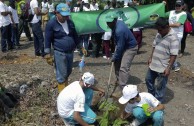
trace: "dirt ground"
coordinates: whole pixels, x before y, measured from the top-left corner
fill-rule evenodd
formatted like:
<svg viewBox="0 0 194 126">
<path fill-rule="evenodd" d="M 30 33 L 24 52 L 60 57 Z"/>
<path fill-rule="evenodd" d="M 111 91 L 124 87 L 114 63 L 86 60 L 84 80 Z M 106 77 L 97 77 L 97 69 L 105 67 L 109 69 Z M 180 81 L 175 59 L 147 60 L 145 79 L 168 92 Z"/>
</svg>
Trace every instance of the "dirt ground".
<svg viewBox="0 0 194 126">
<path fill-rule="evenodd" d="M 12 110 L 12 118 L 7 120 L 6 122 L 0 124 L 4 126 L 58 126 L 63 125 L 63 123 L 57 114 L 56 107 L 57 89 L 55 88 L 56 82 L 53 67 L 48 65 L 43 58 L 34 56 L 33 42 L 25 41 L 24 37 L 21 43 L 23 45 L 20 49 L 11 51 L 6 53 L 0 53 L 0 82 L 7 88 L 12 91 L 13 90 L 19 94 L 19 90 L 20 86 L 24 85 L 28 86 L 23 94 L 20 94 L 20 103 L 17 107 Z M 181 65 L 181 70 L 177 72 L 172 71 L 168 82 L 165 100 L 165 126 L 194 126 L 194 119 L 193 121 L 194 114 L 194 55 L 194 46 L 193 42 L 194 36 L 188 36 L 187 41 L 187 46 L 185 51 L 185 55 L 181 58 L 178 58 L 178 61 Z M 131 68 L 131 76 L 129 79 L 129 83 L 138 85 L 140 91 L 147 91 L 145 83 L 145 76 L 148 68 L 147 63 L 148 58 L 150 55 L 152 47 L 151 45 L 156 34 L 156 30 L 152 29 L 145 29 L 143 32 L 143 45 L 140 50 L 140 54 L 136 55 L 133 61 Z M 89 71 L 94 74 L 98 82 L 97 85 L 102 87 L 106 89 L 110 72 L 111 65 L 110 61 L 106 60 L 101 57 L 97 58 L 93 58 L 87 57 L 85 60 L 86 63 L 83 71 Z M 81 75 L 79 71 L 78 65 L 80 58 L 78 54 L 79 53 L 75 53 L 73 73 L 70 76 L 69 83 L 79 79 Z M 112 71 L 111 86 L 112 88 L 115 80 L 114 71 Z"/>
</svg>

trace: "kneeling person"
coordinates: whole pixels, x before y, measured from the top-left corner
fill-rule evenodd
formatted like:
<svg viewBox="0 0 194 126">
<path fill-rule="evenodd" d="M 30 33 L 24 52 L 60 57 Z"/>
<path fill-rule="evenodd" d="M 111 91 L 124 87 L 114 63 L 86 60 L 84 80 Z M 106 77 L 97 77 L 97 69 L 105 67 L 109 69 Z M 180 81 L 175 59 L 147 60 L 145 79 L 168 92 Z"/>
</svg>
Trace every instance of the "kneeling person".
<svg viewBox="0 0 194 126">
<path fill-rule="evenodd" d="M 94 113 L 90 107 L 92 101 L 93 95 L 93 90 L 101 92 L 100 93 L 102 97 L 104 94 L 104 90 L 93 86 L 94 84 L 95 78 L 94 80 L 94 75 L 88 72 L 85 72 L 80 80 L 81 81 L 76 81 L 72 83 L 62 90 L 59 95 L 57 99 L 57 106 L 59 115 L 68 123 L 72 125 L 77 124 L 83 125 L 84 126 L 88 126 L 88 124 L 92 124 L 95 123 L 96 114 Z"/>
<path fill-rule="evenodd" d="M 152 118 L 153 122 L 154 122 L 153 126 L 162 126 L 163 124 L 163 115 L 164 105 L 159 102 L 152 94 L 146 92 L 138 93 L 136 85 L 126 85 L 123 89 L 122 94 L 123 92 L 123 96 L 119 99 L 119 103 L 122 104 L 127 104 L 123 113 L 122 112 L 121 118 L 124 119 L 128 118 L 129 116 L 133 114 L 133 115 L 136 119 L 133 121 L 131 125 L 133 126 L 137 126 L 145 122 L 148 118 Z M 149 107 L 145 110 L 142 106 L 144 106 L 144 104 L 148 104 Z M 151 115 L 147 116 L 147 111 L 149 115 L 150 114 Z"/>
</svg>

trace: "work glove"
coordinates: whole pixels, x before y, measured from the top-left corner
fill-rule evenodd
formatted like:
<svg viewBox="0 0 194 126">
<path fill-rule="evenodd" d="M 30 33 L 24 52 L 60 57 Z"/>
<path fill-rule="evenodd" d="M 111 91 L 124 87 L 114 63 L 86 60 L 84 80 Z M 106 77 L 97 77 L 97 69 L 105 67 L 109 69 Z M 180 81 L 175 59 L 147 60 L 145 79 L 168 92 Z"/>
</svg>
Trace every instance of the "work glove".
<svg viewBox="0 0 194 126">
<path fill-rule="evenodd" d="M 81 49 L 83 54 L 86 56 L 87 56 L 87 50 L 84 48 Z"/>
<path fill-rule="evenodd" d="M 49 54 L 45 55 L 44 59 L 45 58 L 47 63 L 52 66 L 53 66 L 54 62 L 54 58 L 51 56 L 49 55 L 51 54 Z"/>
</svg>

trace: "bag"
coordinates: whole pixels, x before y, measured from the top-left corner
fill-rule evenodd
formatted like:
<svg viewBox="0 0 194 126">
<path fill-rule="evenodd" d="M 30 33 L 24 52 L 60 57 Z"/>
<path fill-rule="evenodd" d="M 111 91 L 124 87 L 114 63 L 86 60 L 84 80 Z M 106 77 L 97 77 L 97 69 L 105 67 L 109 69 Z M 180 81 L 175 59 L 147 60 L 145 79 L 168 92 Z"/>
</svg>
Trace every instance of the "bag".
<svg viewBox="0 0 194 126">
<path fill-rule="evenodd" d="M 186 33 L 188 33 L 192 32 L 192 25 L 190 21 L 189 20 L 185 20 L 187 21 L 184 23 L 184 29 Z"/>
</svg>

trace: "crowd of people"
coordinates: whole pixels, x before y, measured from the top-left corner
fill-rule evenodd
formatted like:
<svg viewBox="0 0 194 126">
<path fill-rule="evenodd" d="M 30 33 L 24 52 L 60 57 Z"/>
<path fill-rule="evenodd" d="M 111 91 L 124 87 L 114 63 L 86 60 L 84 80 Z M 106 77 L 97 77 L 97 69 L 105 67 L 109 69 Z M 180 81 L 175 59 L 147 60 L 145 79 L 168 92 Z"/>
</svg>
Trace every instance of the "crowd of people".
<svg viewBox="0 0 194 126">
<path fill-rule="evenodd" d="M 88 0 L 78 0 L 76 4 L 72 6 L 71 0 L 67 0 L 66 3 L 60 3 L 55 6 L 49 1 L 43 0 L 40 7 L 37 0 L 25 1 L 19 1 L 9 0 L 9 8 L 4 2 L 4 0 L 0 0 L 0 13 L 1 41 L 1 50 L 4 54 L 9 50 L 20 47 L 20 37 L 23 29 L 29 41 L 34 41 L 35 56 L 41 56 L 45 58 L 48 64 L 55 66 L 56 75 L 56 79 L 58 83 L 58 89 L 59 95 L 57 99 L 57 106 L 60 117 L 63 118 L 64 122 L 70 124 L 78 124 L 86 126 L 90 124 L 97 124 L 96 119 L 96 115 L 90 107 L 93 94 L 93 90 L 101 92 L 100 93 L 102 97 L 106 92 L 102 89 L 94 86 L 95 82 L 94 75 L 88 72 L 84 73 L 80 80 L 72 83 L 68 85 L 68 79 L 71 74 L 72 70 L 74 54 L 75 49 L 78 49 L 80 56 L 91 56 L 92 58 L 96 58 L 100 56 L 101 45 L 103 45 L 104 54 L 103 58 L 107 59 L 114 64 L 116 79 L 116 83 L 119 87 L 120 96 L 119 103 L 127 105 L 121 117 L 123 120 L 132 115 L 136 118 L 130 125 L 137 126 L 143 123 L 149 118 L 145 113 L 142 107 L 145 103 L 150 106 L 147 111 L 151 113 L 150 119 L 152 117 L 155 126 L 162 126 L 164 122 L 163 118 L 164 108 L 163 102 L 164 102 L 165 91 L 171 68 L 176 71 L 180 70 L 176 61 L 178 53 L 180 57 L 184 55 L 186 37 L 188 33 L 184 31 L 184 24 L 187 19 L 194 25 L 194 21 L 185 4 L 183 0 L 177 0 L 175 4 L 175 9 L 169 12 L 169 18 L 159 17 L 156 22 L 155 25 L 158 32 L 154 40 L 152 52 L 148 61 L 148 70 L 145 78 L 148 91 L 148 93 L 143 92 L 139 93 L 136 85 L 128 85 L 131 64 L 136 54 L 138 54 L 142 41 L 142 28 L 137 28 L 129 29 L 125 23 L 119 19 L 114 10 L 107 13 L 104 23 L 111 29 L 112 32 L 78 35 L 73 21 L 71 19 L 71 12 L 90 11 L 95 11 L 99 10 L 99 6 L 96 0 L 92 0 L 90 4 Z M 112 9 L 120 7 L 115 1 L 107 1 L 107 3 L 104 7 L 104 9 Z M 139 5 L 138 1 L 135 0 L 131 1 L 125 1 L 122 7 L 135 6 Z M 33 40 L 30 33 L 29 26 L 31 27 L 33 35 Z M 89 49 L 92 45 L 92 51 L 90 55 Z M 179 46 L 181 43 L 181 52 L 179 53 Z M 45 31 L 45 35 L 43 35 L 43 31 Z M 157 86 L 155 85 L 155 81 L 157 82 Z M 52 55 L 51 50 L 54 50 Z"/>
</svg>

